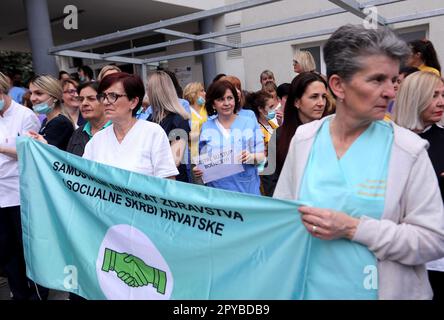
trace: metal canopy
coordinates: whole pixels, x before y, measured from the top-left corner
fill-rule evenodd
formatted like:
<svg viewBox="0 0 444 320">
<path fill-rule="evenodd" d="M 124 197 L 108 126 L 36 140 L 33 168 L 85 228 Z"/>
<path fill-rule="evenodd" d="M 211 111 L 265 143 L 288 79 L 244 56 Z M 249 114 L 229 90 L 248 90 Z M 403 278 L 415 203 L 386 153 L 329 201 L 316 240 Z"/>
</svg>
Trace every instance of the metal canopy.
<svg viewBox="0 0 444 320">
<path fill-rule="evenodd" d="M 90 46 L 108 41 L 113 41 L 149 32 L 154 30 L 184 23 L 196 21 L 215 16 L 250 8 L 261 5 L 280 1 L 282 0 L 248 0 L 236 4 L 228 5 L 183 16 L 141 26 L 122 31 L 118 31 L 107 35 L 100 36 L 78 41 L 68 44 L 55 47 L 49 49 L 50 54 L 58 51 Z"/>
<path fill-rule="evenodd" d="M 121 62 L 142 65 L 144 71 L 147 65 L 156 65 L 161 61 L 171 60 L 194 56 L 225 51 L 233 49 L 241 49 L 320 36 L 331 34 L 336 28 L 292 35 L 239 44 L 226 42 L 214 39 L 223 36 L 267 28 L 349 12 L 361 18 L 366 18 L 364 11 L 365 7 L 387 5 L 406 0 L 377 0 L 360 3 L 355 0 L 328 0 L 339 7 L 331 9 L 268 22 L 259 23 L 253 25 L 235 28 L 219 32 L 215 32 L 199 35 L 195 35 L 165 28 L 187 22 L 200 20 L 232 12 L 281 1 L 283 0 L 250 0 L 241 2 L 191 14 L 130 29 L 54 47 L 49 49 L 50 54 L 116 62 Z M 152 32 L 170 35 L 181 38 L 150 45 L 112 52 L 99 54 L 73 50 L 118 40 Z M 124 55 L 160 48 L 192 42 L 193 41 L 200 41 L 218 45 L 211 48 L 161 56 L 147 59 L 126 57 Z M 383 25 L 388 25 L 425 18 L 429 18 L 444 15 L 444 8 L 436 10 L 391 18 L 382 17 L 378 14 L 378 24 Z"/>
<path fill-rule="evenodd" d="M 363 12 L 361 4 L 355 0 L 330 0 L 328 1 L 336 5 L 363 19 L 366 19 L 367 15 Z M 386 19 L 378 15 L 377 18 L 378 24 L 382 25 L 386 25 Z"/>
</svg>

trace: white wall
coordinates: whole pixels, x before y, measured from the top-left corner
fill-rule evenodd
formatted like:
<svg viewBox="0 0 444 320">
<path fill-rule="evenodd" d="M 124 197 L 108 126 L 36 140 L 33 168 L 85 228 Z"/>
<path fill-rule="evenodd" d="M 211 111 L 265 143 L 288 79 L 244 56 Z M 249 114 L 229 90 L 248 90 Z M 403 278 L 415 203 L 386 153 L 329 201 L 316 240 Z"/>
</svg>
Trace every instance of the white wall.
<svg viewBox="0 0 444 320">
<path fill-rule="evenodd" d="M 325 42 L 329 36 L 322 36 L 307 39 L 243 49 L 243 58 L 234 60 L 227 60 L 225 52 L 217 54 L 218 72 L 234 74 L 244 80 L 243 84 L 246 89 L 255 90 L 260 89 L 259 75 L 265 68 L 274 71 L 278 83 L 290 82 L 294 76 L 292 61 L 294 49 L 299 46 L 308 46 L 312 43 L 317 44 Z M 278 20 L 310 13 L 313 13 L 337 7 L 329 2 L 324 0 L 299 1 L 289 0 L 285 0 L 275 3 L 261 6 L 244 11 L 234 19 L 231 14 L 226 16 L 225 23 L 231 19 L 241 21 L 242 26 Z M 285 25 L 241 34 L 243 43 L 300 34 L 338 27 L 346 23 L 363 23 L 361 19 L 349 13 L 336 15 Z M 428 0 L 408 0 L 397 3 L 378 7 L 379 13 L 387 18 L 402 16 L 444 7 L 444 1 Z M 444 16 L 424 19 L 399 24 L 392 26 L 396 29 L 425 25 L 429 32 L 428 37 L 433 42 L 438 53 L 442 64 L 444 65 L 444 43 L 441 39 L 444 32 Z M 224 28 L 221 21 L 217 26 L 219 31 Z"/>
<path fill-rule="evenodd" d="M 224 73 L 228 75 L 232 75 L 238 77 L 240 80 L 243 88 L 245 88 L 245 74 L 244 59 L 243 57 L 235 58 L 227 58 L 227 51 L 216 54 L 216 61 L 218 73 Z M 233 13 L 227 14 L 225 16 L 217 19 L 215 19 L 215 30 L 225 30 L 227 26 L 233 25 L 241 23 L 242 16 L 241 12 L 237 12 Z M 217 40 L 227 41 L 226 37 L 221 37 Z M 244 41 L 242 38 L 242 42 Z"/>
<path fill-rule="evenodd" d="M 168 61 L 167 65 L 169 70 L 173 71 L 177 68 L 183 68 L 190 67 L 191 69 L 192 77 L 191 82 L 203 82 L 203 72 L 202 68 L 201 57 L 187 57 L 180 59 L 172 60 Z M 188 52 L 196 50 L 192 41 L 184 44 L 166 47 L 166 51 L 161 54 L 165 56 L 184 52 Z M 194 22 L 182 26 L 181 31 L 192 34 L 199 32 L 198 22 Z M 144 58 L 156 57 L 161 53 L 154 53 L 156 54 L 145 56 Z M 166 40 L 173 40 L 177 39 L 176 37 L 166 36 Z"/>
<path fill-rule="evenodd" d="M 260 89 L 259 76 L 264 69 L 269 69 L 274 72 L 278 83 L 290 82 L 294 76 L 292 61 L 295 48 L 323 44 L 329 36 L 320 36 L 311 38 L 249 48 L 242 50 L 242 56 L 238 58 L 227 58 L 227 52 L 216 53 L 216 60 L 217 72 L 229 74 L 239 77 L 244 88 L 248 90 L 256 90 Z M 240 24 L 244 26 L 278 20 L 310 13 L 314 13 L 337 7 L 326 0 L 297 1 L 291 0 L 283 0 L 278 2 L 256 7 L 214 18 L 215 31 L 225 30 L 227 25 Z M 349 13 L 289 24 L 277 27 L 263 29 L 242 34 L 242 43 L 258 41 L 339 27 L 346 23 L 362 23 L 361 19 Z M 379 13 L 387 18 L 397 17 L 444 7 L 444 1 L 430 0 L 408 0 L 397 3 L 378 7 Z M 393 25 L 395 29 L 415 28 L 415 26 L 421 26 L 427 30 L 429 39 L 433 42 L 443 65 L 444 65 L 444 42 L 440 41 L 444 31 L 444 16 L 424 19 Z M 192 81 L 203 81 L 201 57 L 192 57 L 175 60 L 169 60 L 168 65 L 169 69 L 191 67 Z M 203 6 L 216 7 L 242 1 L 243 0 L 214 0 L 209 2 L 196 0 L 191 1 L 177 0 L 165 0 L 166 3 L 175 3 L 190 6 Z M 192 42 L 177 46 L 171 46 L 161 55 L 168 55 L 183 52 L 196 50 Z M 194 22 L 180 27 L 180 31 L 191 33 L 199 33 L 198 23 Z M 227 41 L 226 37 L 222 37 L 217 40 Z M 177 39 L 174 37 L 167 37 L 167 39 Z M 158 53 L 151 56 L 159 56 Z"/>
</svg>

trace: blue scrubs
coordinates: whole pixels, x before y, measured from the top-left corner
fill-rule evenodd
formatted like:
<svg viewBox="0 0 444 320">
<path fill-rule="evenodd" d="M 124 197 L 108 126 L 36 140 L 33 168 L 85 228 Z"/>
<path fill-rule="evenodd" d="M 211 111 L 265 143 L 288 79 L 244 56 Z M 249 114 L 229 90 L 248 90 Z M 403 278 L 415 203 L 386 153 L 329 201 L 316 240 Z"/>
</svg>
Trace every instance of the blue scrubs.
<svg viewBox="0 0 444 320">
<path fill-rule="evenodd" d="M 199 142 L 199 150 L 200 154 L 218 152 L 224 149 L 229 148 L 234 151 L 233 154 L 238 155 L 241 151 L 246 150 L 251 153 L 255 153 L 264 152 L 264 146 L 262 134 L 260 130 L 257 126 L 257 122 L 248 117 L 237 116 L 231 127 L 227 136 L 225 136 L 222 130 L 217 124 L 217 117 L 208 120 L 203 124 Z M 260 181 L 257 168 L 254 164 L 242 164 L 244 171 L 236 174 L 207 183 L 207 186 L 244 193 L 255 194 L 260 195 Z M 221 165 L 221 171 L 224 166 L 229 166 L 229 164 Z"/>
<path fill-rule="evenodd" d="M 242 117 L 246 117 L 252 119 L 255 123 L 255 125 L 256 129 L 260 129 L 260 127 L 255 114 L 252 110 L 246 109 L 241 108 L 237 113 L 238 115 Z M 210 119 L 215 119 L 217 116 L 217 114 L 207 117 Z"/>
<path fill-rule="evenodd" d="M 252 110 L 246 109 L 241 108 L 238 112 L 238 116 L 239 115 L 243 117 L 246 117 L 250 118 L 256 122 L 257 122 L 257 119 L 255 114 Z"/>
<path fill-rule="evenodd" d="M 383 213 L 388 169 L 393 140 L 393 130 L 390 124 L 383 121 L 374 122 L 359 136 L 342 157 L 338 160 L 332 141 L 330 133 L 330 120 L 326 120 L 318 133 L 312 148 L 304 174 L 299 196 L 299 200 L 314 207 L 325 208 L 343 212 L 353 217 L 359 218 L 364 215 L 371 218 L 380 219 Z M 347 239 L 341 239 L 329 241 L 312 238 L 304 295 L 305 299 L 378 299 L 377 280 L 377 260 L 373 253 L 365 246 Z"/>
<path fill-rule="evenodd" d="M 145 111 L 142 111 L 142 107 L 139 109 L 136 115 L 136 118 L 139 120 L 147 120 L 152 113 L 153 113 L 152 107 L 150 104 Z M 179 98 L 179 101 L 180 103 L 184 108 L 187 113 L 191 114 L 191 108 L 189 103 L 187 100 Z M 189 123 L 189 124 L 191 128 L 191 119 Z"/>
</svg>

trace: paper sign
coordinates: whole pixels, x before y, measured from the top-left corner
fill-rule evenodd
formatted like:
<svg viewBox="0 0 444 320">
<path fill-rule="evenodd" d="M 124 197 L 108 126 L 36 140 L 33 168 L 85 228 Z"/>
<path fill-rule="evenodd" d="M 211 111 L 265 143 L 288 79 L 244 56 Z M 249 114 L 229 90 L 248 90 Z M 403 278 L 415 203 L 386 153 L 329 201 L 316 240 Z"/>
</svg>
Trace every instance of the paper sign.
<svg viewBox="0 0 444 320">
<path fill-rule="evenodd" d="M 244 166 L 237 161 L 234 160 L 239 159 L 240 154 L 234 155 L 232 149 L 225 149 L 218 152 L 214 152 L 210 155 L 211 154 L 204 154 L 199 157 L 199 163 L 198 168 L 203 171 L 203 175 L 202 179 L 204 183 L 212 182 L 213 181 L 233 175 L 244 171 Z"/>
</svg>

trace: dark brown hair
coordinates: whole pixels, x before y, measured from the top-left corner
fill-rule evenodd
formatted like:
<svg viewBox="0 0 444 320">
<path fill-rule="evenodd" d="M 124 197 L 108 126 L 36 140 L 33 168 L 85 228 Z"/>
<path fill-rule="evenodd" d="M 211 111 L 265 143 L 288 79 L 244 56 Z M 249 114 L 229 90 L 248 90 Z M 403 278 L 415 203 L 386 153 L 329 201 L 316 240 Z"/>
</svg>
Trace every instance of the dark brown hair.
<svg viewBox="0 0 444 320">
<path fill-rule="evenodd" d="M 440 72 L 441 72 L 441 66 L 438 58 L 437 53 L 431 41 L 430 41 L 426 39 L 422 39 L 424 40 L 416 40 L 409 42 L 409 46 L 411 47 L 413 53 L 417 53 L 419 52 L 421 54 L 421 58 L 426 66 L 435 68 L 436 69 Z"/>
<path fill-rule="evenodd" d="M 295 77 L 291 83 L 289 92 L 284 111 L 284 124 L 279 128 L 280 132 L 279 140 L 277 143 L 277 165 L 276 170 L 279 174 L 281 171 L 287 155 L 290 143 L 298 127 L 303 124 L 299 116 L 299 112 L 295 105 L 295 101 L 301 99 L 309 85 L 314 82 L 320 82 L 324 84 L 327 89 L 328 87 L 325 79 L 315 72 L 304 72 Z M 327 115 L 329 107 L 329 102 L 327 98 L 326 105 L 322 116 Z"/>
<path fill-rule="evenodd" d="M 259 120 L 260 114 L 260 108 L 265 108 L 268 99 L 273 99 L 273 98 L 272 94 L 266 91 L 262 90 L 259 91 L 250 93 L 246 97 L 246 103 L 249 107 L 249 109 L 253 111 L 255 114 L 257 119 Z"/>
<path fill-rule="evenodd" d="M 139 100 L 138 105 L 132 111 L 133 118 L 137 113 L 137 112 L 142 105 L 142 103 L 145 93 L 144 85 L 142 81 L 139 76 L 130 74 L 123 72 L 116 73 L 110 74 L 103 78 L 100 83 L 98 89 L 98 94 L 100 94 L 117 82 L 121 82 L 123 86 L 128 99 L 131 100 L 137 97 Z"/>
<path fill-rule="evenodd" d="M 234 114 L 240 110 L 240 106 L 239 99 L 235 86 L 229 81 L 225 80 L 220 80 L 211 84 L 206 94 L 206 101 L 205 106 L 209 117 L 217 113 L 216 112 L 213 107 L 214 101 L 220 98 L 224 97 L 227 90 L 231 91 L 235 100 Z"/>
</svg>

